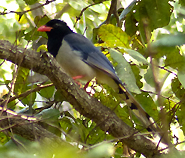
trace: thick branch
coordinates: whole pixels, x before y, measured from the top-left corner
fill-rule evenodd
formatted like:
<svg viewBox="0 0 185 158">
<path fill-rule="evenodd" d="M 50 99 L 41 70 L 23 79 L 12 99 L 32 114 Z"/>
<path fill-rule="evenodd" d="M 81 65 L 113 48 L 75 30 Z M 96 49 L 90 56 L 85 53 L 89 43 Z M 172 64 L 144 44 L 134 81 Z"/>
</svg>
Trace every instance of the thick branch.
<svg viewBox="0 0 185 158">
<path fill-rule="evenodd" d="M 156 149 L 156 145 L 143 136 L 137 136 L 133 134 L 134 130 L 117 117 L 115 113 L 108 108 L 104 106 L 94 98 L 88 96 L 88 94 L 77 86 L 72 79 L 67 76 L 61 69 L 59 65 L 54 58 L 45 53 L 43 54 L 21 48 L 16 48 L 18 47 L 12 45 L 7 41 L 0 40 L 0 58 L 5 59 L 12 62 L 16 64 L 23 58 L 21 65 L 22 66 L 32 70 L 38 73 L 46 75 L 54 84 L 57 89 L 73 106 L 73 107 L 83 115 L 91 119 L 97 123 L 103 131 L 107 131 L 113 136 L 117 138 L 123 138 L 123 142 L 129 147 L 138 152 L 144 154 L 147 158 L 160 153 Z"/>
<path fill-rule="evenodd" d="M 1 131 L 6 131 L 6 132 L 10 131 L 10 127 L 14 134 L 17 134 L 29 140 L 34 141 L 36 140 L 41 142 L 44 143 L 52 143 L 54 142 L 59 145 L 60 144 L 64 144 L 64 142 L 61 138 L 50 132 L 45 129 L 36 123 L 39 121 L 35 118 L 33 117 L 28 117 L 23 115 L 19 115 L 9 110 L 6 109 L 2 110 L 4 109 L 0 106 L 1 114 L 0 125 Z M 47 139 L 48 138 L 50 139 Z"/>
</svg>

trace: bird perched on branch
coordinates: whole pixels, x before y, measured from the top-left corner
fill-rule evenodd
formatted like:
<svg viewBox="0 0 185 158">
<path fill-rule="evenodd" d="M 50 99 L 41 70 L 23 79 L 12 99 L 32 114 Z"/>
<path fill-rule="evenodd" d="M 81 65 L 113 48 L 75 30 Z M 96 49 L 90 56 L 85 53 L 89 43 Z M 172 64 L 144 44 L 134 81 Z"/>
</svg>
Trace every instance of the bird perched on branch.
<svg viewBox="0 0 185 158">
<path fill-rule="evenodd" d="M 149 131 L 156 131 L 156 126 L 149 115 L 145 111 L 141 106 L 135 99 L 131 93 L 127 90 L 125 86 L 116 74 L 114 69 L 112 65 L 105 55 L 97 48 L 87 38 L 82 35 L 76 33 L 71 30 L 64 21 L 56 20 L 58 19 L 53 19 L 44 25 L 38 28 L 38 31 L 45 32 L 47 33 L 48 39 L 47 46 L 49 54 L 50 52 L 54 56 L 61 66 L 66 73 L 70 76 L 87 82 L 91 80 L 95 77 L 97 81 L 108 85 L 116 91 L 124 95 L 124 100 L 133 111 L 136 116 L 140 118 L 141 121 Z"/>
</svg>

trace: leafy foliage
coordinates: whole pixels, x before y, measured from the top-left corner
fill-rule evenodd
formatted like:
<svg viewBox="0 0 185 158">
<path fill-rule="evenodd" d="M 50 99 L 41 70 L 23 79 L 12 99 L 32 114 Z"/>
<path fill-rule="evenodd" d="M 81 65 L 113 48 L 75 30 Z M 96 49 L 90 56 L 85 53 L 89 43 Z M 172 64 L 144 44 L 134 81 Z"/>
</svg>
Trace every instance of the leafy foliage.
<svg viewBox="0 0 185 158">
<path fill-rule="evenodd" d="M 46 53 L 46 47 L 47 37 L 45 33 L 38 32 L 36 28 L 44 24 L 53 18 L 57 18 L 65 20 L 72 29 L 78 33 L 82 34 L 96 42 L 95 45 L 100 47 L 114 66 L 117 73 L 120 78 L 131 92 L 134 97 L 143 107 L 147 113 L 151 116 L 161 129 L 167 129 L 169 138 L 174 146 L 184 140 L 185 130 L 184 102 L 185 86 L 185 61 L 184 52 L 185 36 L 183 32 L 184 26 L 184 1 L 158 0 L 147 0 L 133 1 L 129 6 L 120 5 L 120 9 L 111 12 L 110 6 L 113 1 L 94 0 L 81 1 L 65 0 L 60 2 L 51 0 L 46 1 L 30 0 L 8 0 L 0 8 L 0 28 L 0 37 L 26 49 L 31 49 Z M 48 157 L 82 157 L 86 158 L 97 157 L 122 157 L 126 148 L 121 138 L 115 138 L 107 132 L 101 130 L 98 125 L 92 120 L 83 116 L 75 110 L 59 92 L 55 87 L 50 85 L 48 79 L 20 66 L 21 62 L 16 66 L 7 61 L 0 60 L 0 65 L 1 103 L 7 104 L 7 108 L 15 111 L 21 115 L 26 114 L 37 117 L 41 126 L 48 131 L 64 139 L 70 146 L 62 145 L 60 147 L 52 148 L 52 144 L 44 144 L 36 142 L 31 142 L 27 139 L 16 135 L 10 131 L 4 132 L 7 127 L 2 128 L 0 134 L 0 157 L 39 157 L 37 158 Z M 130 111 L 118 94 L 107 85 L 98 85 L 91 80 L 88 88 L 93 92 L 93 96 L 110 109 L 121 119 L 127 124 L 141 132 L 147 131 Z M 184 156 L 180 149 L 184 149 L 183 141 L 181 145 L 177 146 L 179 157 Z M 131 156 L 140 157 L 141 153 L 136 152 Z M 2 120 L 5 118 L 0 115 Z"/>
<path fill-rule="evenodd" d="M 117 27 L 112 26 L 114 25 L 109 24 L 107 25 L 103 25 L 99 28 L 98 33 L 98 34 L 102 40 L 106 43 L 106 46 L 111 47 L 124 47 L 128 48 L 129 46 L 129 36 L 119 28 Z"/>
<path fill-rule="evenodd" d="M 123 80 L 124 84 L 125 82 L 127 86 L 128 84 L 128 87 L 131 92 L 140 93 L 140 91 L 136 84 L 136 80 L 131 68 L 130 64 L 128 63 L 120 52 L 114 50 L 110 50 L 111 57 L 119 64 L 116 67 L 116 72 L 117 72 L 120 79 Z"/>
</svg>

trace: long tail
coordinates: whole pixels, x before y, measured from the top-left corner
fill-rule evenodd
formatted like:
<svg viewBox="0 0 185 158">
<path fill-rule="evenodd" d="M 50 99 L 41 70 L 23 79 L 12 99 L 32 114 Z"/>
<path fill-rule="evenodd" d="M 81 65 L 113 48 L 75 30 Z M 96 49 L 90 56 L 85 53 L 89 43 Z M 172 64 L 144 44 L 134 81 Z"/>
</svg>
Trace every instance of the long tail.
<svg viewBox="0 0 185 158">
<path fill-rule="evenodd" d="M 142 122 L 146 129 L 150 132 L 157 133 L 160 137 L 162 142 L 166 144 L 170 145 L 171 143 L 169 139 L 168 135 L 164 135 L 164 134 L 157 124 L 156 124 L 154 120 L 142 107 L 139 102 L 135 99 L 131 93 L 124 85 L 119 83 L 120 90 L 125 94 L 125 98 L 123 98 L 124 100 L 133 112 L 139 119 Z"/>
<path fill-rule="evenodd" d="M 119 84 L 120 90 L 122 90 L 123 93 L 124 91 L 125 97 L 123 98 L 124 100 L 133 112 L 140 120 L 146 128 L 147 130 L 151 132 L 151 131 L 154 132 L 158 132 L 159 127 L 157 125 L 154 121 L 152 117 L 150 117 L 150 115 L 144 110 L 140 104 L 133 96 L 130 92 L 123 84 Z"/>
</svg>

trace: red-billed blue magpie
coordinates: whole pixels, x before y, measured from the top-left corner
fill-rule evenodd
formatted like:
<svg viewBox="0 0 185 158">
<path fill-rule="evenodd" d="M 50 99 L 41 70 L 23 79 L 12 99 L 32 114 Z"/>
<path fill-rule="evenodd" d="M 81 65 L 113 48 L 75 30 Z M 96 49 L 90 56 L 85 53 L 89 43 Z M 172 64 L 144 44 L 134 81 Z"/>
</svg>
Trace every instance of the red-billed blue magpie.
<svg viewBox="0 0 185 158">
<path fill-rule="evenodd" d="M 124 99 L 129 106 L 140 119 L 147 129 L 151 131 L 156 131 L 156 126 L 149 115 L 147 114 L 141 106 L 127 89 L 125 91 L 125 87 L 121 80 L 118 78 L 112 65 L 105 55 L 97 48 L 85 37 L 82 35 L 75 33 L 69 28 L 65 22 L 55 19 L 54 19 L 45 24 L 44 26 L 38 27 L 38 31 L 45 32 L 47 33 L 48 39 L 47 46 L 49 54 L 50 52 L 54 56 L 59 63 L 63 69 L 69 76 L 73 77 L 77 76 L 81 76 L 80 80 L 86 81 L 87 82 L 91 80 L 95 77 L 98 82 L 107 84 L 115 90 L 124 95 Z"/>
</svg>

